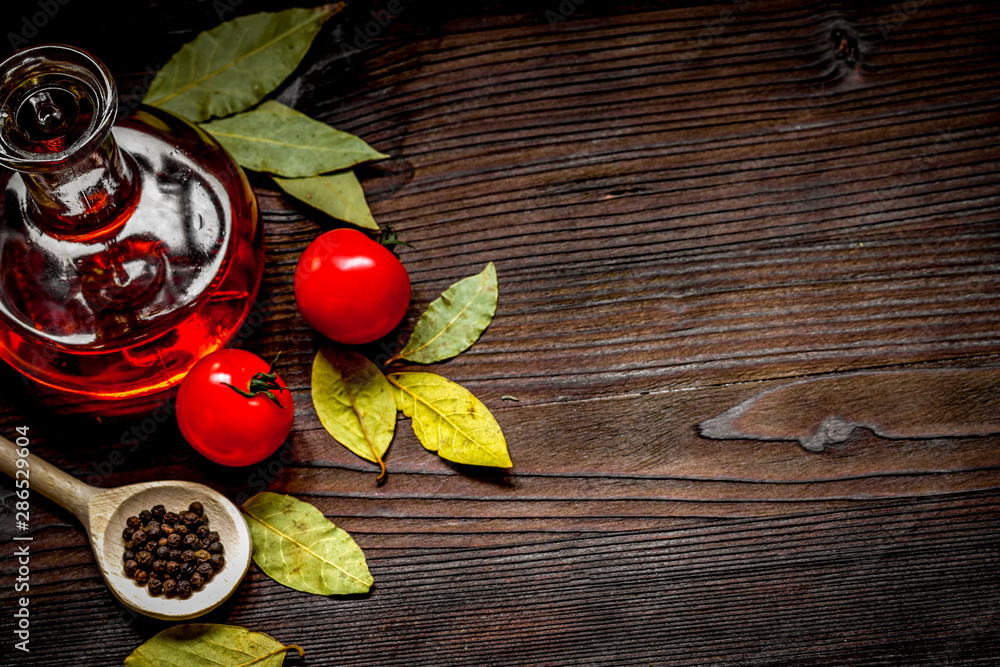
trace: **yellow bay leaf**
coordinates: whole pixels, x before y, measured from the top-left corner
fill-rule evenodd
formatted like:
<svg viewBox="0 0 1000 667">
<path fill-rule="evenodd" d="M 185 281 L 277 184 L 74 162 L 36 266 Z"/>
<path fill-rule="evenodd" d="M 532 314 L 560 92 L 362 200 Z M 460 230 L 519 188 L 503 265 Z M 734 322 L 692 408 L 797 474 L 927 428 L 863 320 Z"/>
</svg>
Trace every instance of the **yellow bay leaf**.
<svg viewBox="0 0 1000 667">
<path fill-rule="evenodd" d="M 402 372 L 389 375 L 388 380 L 393 386 L 397 407 L 412 420 L 412 427 L 416 436 L 427 449 L 438 452 L 443 458 L 459 463 L 482 466 L 507 467 L 513 466 L 501 428 L 484 404 L 463 387 L 438 375 L 427 373 Z"/>
<path fill-rule="evenodd" d="M 390 384 L 375 364 L 359 354 L 338 346 L 322 348 L 314 358 L 311 386 L 312 399 L 319 418 L 327 432 L 346 448 L 362 458 L 378 463 L 381 467 L 380 480 L 386 474 L 382 459 L 393 438 L 396 419 L 396 410 Z"/>
<path fill-rule="evenodd" d="M 136 649 L 124 662 L 124 667 L 251 667 L 282 667 L 286 652 L 294 650 L 303 655 L 303 649 L 295 645 L 285 646 L 264 633 L 252 632 L 242 627 L 218 624 L 185 624 L 172 627 L 159 633 Z"/>
<path fill-rule="evenodd" d="M 243 508 L 253 541 L 253 561 L 270 577 L 284 585 L 297 590 L 322 595 L 366 593 L 374 581 L 368 569 L 364 554 L 348 533 L 334 525 L 314 506 L 286 495 L 264 492 L 252 497 L 244 503 Z"/>
</svg>

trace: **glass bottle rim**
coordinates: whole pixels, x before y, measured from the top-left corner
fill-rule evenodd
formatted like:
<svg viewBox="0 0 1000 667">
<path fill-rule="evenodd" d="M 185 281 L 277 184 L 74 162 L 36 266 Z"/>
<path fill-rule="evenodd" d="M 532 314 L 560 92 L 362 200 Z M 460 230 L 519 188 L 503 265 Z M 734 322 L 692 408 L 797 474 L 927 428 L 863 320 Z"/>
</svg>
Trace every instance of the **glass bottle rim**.
<svg viewBox="0 0 1000 667">
<path fill-rule="evenodd" d="M 64 168 L 91 154 L 101 146 L 111 131 L 117 114 L 117 89 L 113 77 L 100 60 L 82 49 L 62 44 L 43 44 L 17 51 L 0 63 L 0 165 L 22 172 L 49 172 Z M 89 94 L 94 113 L 87 127 L 69 145 L 52 152 L 34 152 L 20 147 L 11 140 L 11 133 L 20 131 L 17 118 L 19 109 L 36 89 L 59 81 L 75 83 Z"/>
</svg>

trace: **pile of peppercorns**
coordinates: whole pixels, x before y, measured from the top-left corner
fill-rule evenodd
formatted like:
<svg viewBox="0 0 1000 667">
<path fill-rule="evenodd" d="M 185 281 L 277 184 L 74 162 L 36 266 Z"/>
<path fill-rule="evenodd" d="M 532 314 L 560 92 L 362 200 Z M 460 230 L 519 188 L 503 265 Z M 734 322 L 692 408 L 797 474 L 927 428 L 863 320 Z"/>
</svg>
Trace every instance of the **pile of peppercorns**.
<svg viewBox="0 0 1000 667">
<path fill-rule="evenodd" d="M 224 564 L 223 547 L 217 532 L 210 531 L 202 503 L 192 502 L 187 511 L 179 514 L 167 511 L 162 504 L 128 518 L 122 534 L 125 544 L 123 556 L 125 574 L 141 585 L 146 585 L 152 595 L 159 596 L 187 598 L 205 585 Z"/>
</svg>

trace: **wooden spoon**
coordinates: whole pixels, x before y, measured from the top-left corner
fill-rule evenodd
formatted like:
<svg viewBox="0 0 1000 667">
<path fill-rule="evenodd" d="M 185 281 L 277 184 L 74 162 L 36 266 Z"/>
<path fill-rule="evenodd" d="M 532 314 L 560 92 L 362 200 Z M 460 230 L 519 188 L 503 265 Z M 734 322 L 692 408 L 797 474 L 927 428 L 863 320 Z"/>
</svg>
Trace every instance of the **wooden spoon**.
<svg viewBox="0 0 1000 667">
<path fill-rule="evenodd" d="M 17 479 L 24 479 L 27 469 L 31 492 L 39 492 L 73 513 L 86 529 L 99 567 L 107 585 L 116 598 L 129 609 L 158 619 L 178 621 L 194 618 L 213 610 L 229 597 L 248 571 L 252 549 L 251 536 L 240 510 L 221 494 L 202 484 L 176 480 L 148 482 L 107 489 L 89 486 L 0 436 L 0 470 Z M 173 512 L 186 511 L 192 501 L 202 502 L 211 529 L 218 532 L 224 548 L 225 564 L 205 586 L 187 599 L 157 597 L 125 575 L 122 558 L 124 547 L 122 534 L 127 518 L 160 503 Z M 17 459 L 27 459 L 27 468 L 17 468 Z"/>
</svg>

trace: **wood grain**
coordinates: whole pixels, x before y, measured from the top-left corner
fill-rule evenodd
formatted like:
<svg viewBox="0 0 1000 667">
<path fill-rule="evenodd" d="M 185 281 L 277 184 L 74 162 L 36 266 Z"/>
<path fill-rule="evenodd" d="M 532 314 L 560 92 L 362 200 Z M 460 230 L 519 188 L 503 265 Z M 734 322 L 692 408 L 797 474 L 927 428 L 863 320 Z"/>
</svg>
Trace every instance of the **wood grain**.
<svg viewBox="0 0 1000 667">
<path fill-rule="evenodd" d="M 501 286 L 497 317 L 473 349 L 432 369 L 481 397 L 503 428 L 515 466 L 507 473 L 469 469 L 440 460 L 401 427 L 387 455 L 388 483 L 375 486 L 377 468 L 330 441 L 310 405 L 308 368 L 322 340 L 297 316 L 292 293 L 293 265 L 306 244 L 335 222 L 285 198 L 265 177 L 253 179 L 265 217 L 268 249 L 261 322 L 242 344 L 268 359 L 282 349 L 282 375 L 295 394 L 296 424 L 286 448 L 258 466 L 234 470 L 210 464 L 185 446 L 166 408 L 123 421 L 99 420 L 100 405 L 66 402 L 0 369 L 0 425 L 30 425 L 37 452 L 88 483 L 110 486 L 170 477 L 205 483 L 236 500 L 266 488 L 314 503 L 364 548 L 377 584 L 365 597 L 319 598 L 284 589 L 257 572 L 209 620 L 243 625 L 306 648 L 302 665 L 989 665 L 1000 655 L 1000 436 L 952 430 L 963 405 L 996 422 L 996 397 L 955 372 L 994 379 L 1000 370 L 1000 11 L 989 3 L 693 2 L 665 9 L 663 3 L 586 1 L 562 21 L 549 22 L 561 3 L 410 3 L 363 49 L 353 39 L 383 4 L 355 2 L 327 29 L 279 99 L 368 141 L 392 159 L 360 171 L 377 222 L 391 223 L 414 248 L 400 249 L 415 294 L 403 333 L 447 286 L 495 261 Z M 84 536 L 68 514 L 36 497 L 32 503 L 32 665 L 62 665 L 70 649 L 83 665 L 115 665 L 163 625 L 124 614 L 104 588 Z M 213 3 L 189 0 L 125 11 L 120 41 L 105 40 L 89 10 L 70 2 L 44 30 L 45 39 L 82 45 L 110 64 L 128 101 L 141 98 L 145 78 L 181 44 L 219 20 Z M 804 451 L 793 428 L 774 440 L 703 438 L 697 426 L 747 401 L 808 381 L 828 389 L 772 405 L 754 428 L 811 424 L 846 404 L 871 408 L 855 378 L 880 378 L 878 400 L 892 400 L 892 440 L 871 431 L 882 411 L 821 452 Z M 981 401 L 935 402 L 910 381 L 934 373 Z M 11 484 L 1 479 L 0 537 L 12 535 Z M 399 351 L 388 342 L 360 349 L 372 358 Z M 246 0 L 225 16 L 276 7 Z M 0 590 L 5 610 L 15 604 L 11 585 Z M 837 54 L 846 38 L 853 64 Z"/>
<path fill-rule="evenodd" d="M 854 373 L 796 381 L 759 394 L 717 416 L 698 424 L 701 436 L 722 439 L 797 440 L 809 451 L 823 451 L 826 446 L 846 441 L 856 428 L 867 428 L 883 438 L 926 438 L 1000 435 L 1000 374 L 993 368 L 965 369 L 944 369 Z"/>
</svg>

